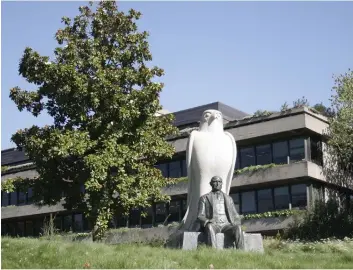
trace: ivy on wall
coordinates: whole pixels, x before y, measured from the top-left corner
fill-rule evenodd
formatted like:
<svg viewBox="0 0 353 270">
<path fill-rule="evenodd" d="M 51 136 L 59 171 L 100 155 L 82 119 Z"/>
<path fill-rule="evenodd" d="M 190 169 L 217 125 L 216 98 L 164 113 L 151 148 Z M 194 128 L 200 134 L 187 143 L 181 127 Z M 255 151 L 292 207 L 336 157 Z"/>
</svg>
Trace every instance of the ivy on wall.
<svg viewBox="0 0 353 270">
<path fill-rule="evenodd" d="M 305 210 L 299 210 L 287 209 L 285 210 L 281 210 L 265 212 L 264 213 L 248 214 L 244 215 L 243 218 L 244 220 L 253 219 L 267 218 L 276 217 L 287 217 L 304 213 Z"/>
</svg>

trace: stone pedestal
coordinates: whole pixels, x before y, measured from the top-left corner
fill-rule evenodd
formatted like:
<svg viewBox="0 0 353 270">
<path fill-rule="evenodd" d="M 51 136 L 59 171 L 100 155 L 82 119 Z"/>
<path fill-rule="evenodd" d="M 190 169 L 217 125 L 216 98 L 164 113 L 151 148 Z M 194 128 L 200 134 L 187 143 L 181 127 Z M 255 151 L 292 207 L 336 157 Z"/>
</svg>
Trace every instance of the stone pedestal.
<svg viewBox="0 0 353 270">
<path fill-rule="evenodd" d="M 179 235 L 178 239 L 174 239 L 173 243 L 173 247 L 180 248 L 186 250 L 192 250 L 196 249 L 200 243 L 205 243 L 205 237 L 203 233 L 199 232 L 184 232 Z M 244 233 L 244 251 L 260 252 L 264 252 L 263 244 L 263 240 L 261 234 L 252 234 Z M 233 248 L 232 243 L 228 243 L 224 238 L 224 233 L 216 233 L 216 248 L 219 249 L 229 248 Z M 170 244 L 169 247 L 172 247 Z"/>
</svg>

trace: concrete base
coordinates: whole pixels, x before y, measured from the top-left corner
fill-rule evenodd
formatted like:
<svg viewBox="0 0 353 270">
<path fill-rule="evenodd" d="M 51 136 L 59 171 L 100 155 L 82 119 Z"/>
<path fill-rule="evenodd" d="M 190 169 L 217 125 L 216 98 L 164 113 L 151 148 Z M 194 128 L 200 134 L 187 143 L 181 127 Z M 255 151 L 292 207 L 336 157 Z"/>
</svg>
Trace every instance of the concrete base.
<svg viewBox="0 0 353 270">
<path fill-rule="evenodd" d="M 192 250 L 197 249 L 198 246 L 205 243 L 205 237 L 203 233 L 199 232 L 180 232 L 174 236 L 172 240 L 171 238 L 166 247 L 174 248 L 178 248 L 186 250 Z M 264 252 L 263 244 L 263 240 L 261 234 L 249 234 L 243 232 L 244 236 L 244 250 L 247 251 L 260 252 Z M 233 244 L 228 241 L 225 241 L 223 233 L 216 233 L 216 249 L 232 248 L 236 249 Z"/>
</svg>

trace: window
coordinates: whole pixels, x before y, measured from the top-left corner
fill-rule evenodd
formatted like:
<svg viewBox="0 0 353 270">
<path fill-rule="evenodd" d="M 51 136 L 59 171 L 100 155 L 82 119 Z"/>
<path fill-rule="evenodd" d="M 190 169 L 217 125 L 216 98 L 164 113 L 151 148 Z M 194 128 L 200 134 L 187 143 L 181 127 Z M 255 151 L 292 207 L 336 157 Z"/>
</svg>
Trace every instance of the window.
<svg viewBox="0 0 353 270">
<path fill-rule="evenodd" d="M 169 177 L 173 178 L 177 178 L 181 177 L 182 172 L 181 169 L 181 162 L 179 161 L 174 161 L 169 163 Z"/>
<path fill-rule="evenodd" d="M 27 203 L 30 204 L 33 202 L 33 197 L 32 199 L 33 195 L 33 189 L 31 188 L 29 188 L 27 194 Z"/>
<path fill-rule="evenodd" d="M 56 216 L 54 219 L 54 225 L 57 230 L 62 231 L 63 227 L 62 229 L 62 216 Z"/>
<path fill-rule="evenodd" d="M 160 204 L 156 204 L 156 223 L 162 223 L 165 221 L 166 215 L 165 216 L 166 212 L 165 204 L 163 203 L 158 203 Z"/>
<path fill-rule="evenodd" d="M 153 213 L 153 209 L 154 208 L 150 207 L 146 209 L 145 210 L 146 216 L 144 217 L 142 217 L 142 225 L 146 225 L 142 227 L 148 227 L 152 226 Z M 149 226 L 146 226 L 147 225 Z"/>
<path fill-rule="evenodd" d="M 235 194 L 230 194 L 230 196 L 233 200 L 235 207 L 238 213 L 239 213 L 240 208 L 239 210 L 240 202 L 239 193 L 233 193 Z"/>
<path fill-rule="evenodd" d="M 240 154 L 241 168 L 244 168 L 250 166 L 255 165 L 255 152 L 254 147 L 247 147 L 249 148 L 244 148 L 240 149 Z"/>
<path fill-rule="evenodd" d="M 11 198 L 10 196 L 11 204 L 12 205 L 17 205 L 18 202 L 17 197 L 17 191 L 13 192 L 10 193 Z"/>
<path fill-rule="evenodd" d="M 287 164 L 288 150 L 288 145 L 287 141 L 283 141 L 279 142 L 273 143 L 273 162 L 276 164 Z"/>
<path fill-rule="evenodd" d="M 297 139 L 293 139 L 289 141 L 290 156 L 290 160 L 293 161 L 299 161 L 305 159 L 305 143 L 303 138 L 299 138 Z"/>
<path fill-rule="evenodd" d="M 265 144 L 267 145 L 262 145 L 256 146 L 256 147 L 257 165 L 261 165 L 268 164 L 272 163 L 271 146 L 270 144 Z"/>
<path fill-rule="evenodd" d="M 4 235 L 6 235 L 6 228 L 5 223 L 2 223 L 1 226 L 1 233 L 2 237 Z"/>
<path fill-rule="evenodd" d="M 307 189 L 306 184 L 298 184 L 300 185 L 295 185 L 291 186 L 292 205 L 292 208 L 303 208 L 307 206 L 307 202 L 306 189 Z"/>
<path fill-rule="evenodd" d="M 5 192 L 0 193 L 2 194 L 2 201 L 1 203 L 2 207 L 8 206 L 9 204 L 9 193 Z"/>
<path fill-rule="evenodd" d="M 285 187 L 279 187 L 274 189 L 275 208 L 276 210 L 287 209 L 289 208 L 289 189 L 286 185 Z"/>
<path fill-rule="evenodd" d="M 270 211 L 272 211 L 274 208 L 273 204 L 272 191 L 271 189 L 265 189 L 261 190 L 258 190 L 258 212 L 260 213 Z"/>
<path fill-rule="evenodd" d="M 18 205 L 25 205 L 26 203 L 26 193 L 23 192 L 19 192 L 18 199 Z"/>
<path fill-rule="evenodd" d="M 168 164 L 166 163 L 162 164 L 158 164 L 156 167 L 161 170 L 161 172 L 164 177 L 168 177 Z"/>
<path fill-rule="evenodd" d="M 33 222 L 31 220 L 27 220 L 26 222 L 25 231 L 25 235 L 28 236 L 33 236 Z"/>
<path fill-rule="evenodd" d="M 16 235 L 22 237 L 24 236 L 25 230 L 25 226 L 23 221 L 19 222 L 17 222 Z"/>
<path fill-rule="evenodd" d="M 185 213 L 186 215 L 187 207 L 187 199 L 183 199 L 185 200 L 182 200 L 182 217 L 184 217 Z"/>
<path fill-rule="evenodd" d="M 178 222 L 179 220 L 179 212 L 181 205 L 180 206 L 180 201 L 170 201 L 169 209 L 169 213 L 170 215 L 168 219 L 168 222 L 174 222 L 172 221 Z"/>
<path fill-rule="evenodd" d="M 135 227 L 140 225 L 140 210 L 138 208 L 135 208 L 131 209 L 129 217 L 129 226 Z"/>
<path fill-rule="evenodd" d="M 77 232 L 82 232 L 83 230 L 83 215 L 81 214 L 75 214 L 74 217 L 74 231 Z"/>
<path fill-rule="evenodd" d="M 43 220 L 41 219 L 36 219 L 32 221 L 33 223 L 33 236 L 39 236 L 40 233 L 43 233 L 42 228 L 43 224 Z"/>
<path fill-rule="evenodd" d="M 69 231 L 72 231 L 73 224 L 72 223 L 72 215 L 66 215 L 65 217 L 64 215 L 63 230 L 67 232 Z"/>
<path fill-rule="evenodd" d="M 184 177 L 187 176 L 187 169 L 186 160 L 185 159 L 181 161 L 182 169 L 182 175 L 180 176 Z"/>
<path fill-rule="evenodd" d="M 248 192 L 243 192 L 241 195 L 242 204 L 241 205 L 241 211 L 243 214 L 252 213 L 256 213 L 255 193 L 255 191 L 250 191 Z"/>
<path fill-rule="evenodd" d="M 321 140 L 312 137 L 311 136 L 310 141 L 311 160 L 311 161 L 317 164 L 322 166 L 323 164 L 323 159 L 322 144 Z"/>
</svg>

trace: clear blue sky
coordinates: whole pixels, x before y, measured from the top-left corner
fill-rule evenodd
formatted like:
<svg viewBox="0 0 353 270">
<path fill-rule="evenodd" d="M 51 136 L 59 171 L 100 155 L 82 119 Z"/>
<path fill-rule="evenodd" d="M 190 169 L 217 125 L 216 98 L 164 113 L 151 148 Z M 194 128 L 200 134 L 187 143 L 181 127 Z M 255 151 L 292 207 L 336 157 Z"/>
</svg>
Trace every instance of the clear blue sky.
<svg viewBox="0 0 353 270">
<path fill-rule="evenodd" d="M 346 72 L 349 68 L 353 68 L 353 2 L 120 2 L 120 7 L 125 10 L 132 8 L 142 11 L 143 15 L 140 24 L 140 29 L 149 31 L 151 35 L 149 40 L 154 59 L 153 63 L 165 69 L 166 74 L 163 78 L 165 85 L 161 98 L 162 106 L 172 112 L 212 102 L 219 101 L 252 114 L 256 109 L 278 110 L 286 100 L 291 105 L 293 100 L 304 96 L 313 104 L 323 101 L 328 105 L 333 83 L 332 75 Z M 1 34 L 2 62 L 1 82 L 2 114 L 1 149 L 15 146 L 10 141 L 11 135 L 19 129 L 35 124 L 41 126 L 52 122 L 47 114 L 36 118 L 25 112 L 20 113 L 8 96 L 10 87 L 19 86 L 31 90 L 36 89 L 17 74 L 19 61 L 26 46 L 31 47 L 43 55 L 51 56 L 56 43 L 53 35 L 61 26 L 61 16 L 73 17 L 79 13 L 77 9 L 84 2 L 2 2 Z"/>
</svg>

